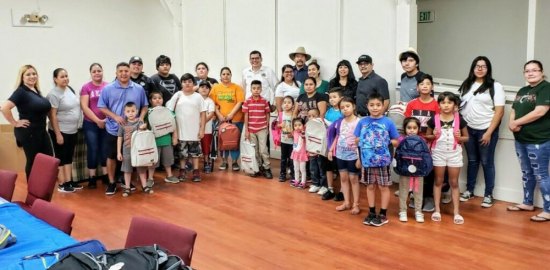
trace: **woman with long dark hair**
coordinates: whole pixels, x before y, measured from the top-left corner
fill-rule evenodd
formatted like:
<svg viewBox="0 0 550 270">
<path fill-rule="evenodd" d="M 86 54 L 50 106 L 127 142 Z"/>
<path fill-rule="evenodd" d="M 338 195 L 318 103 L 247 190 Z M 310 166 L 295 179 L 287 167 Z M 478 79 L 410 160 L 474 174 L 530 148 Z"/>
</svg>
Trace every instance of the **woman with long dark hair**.
<svg viewBox="0 0 550 270">
<path fill-rule="evenodd" d="M 467 174 L 467 190 L 461 194 L 460 200 L 464 202 L 472 199 L 480 163 L 483 168 L 485 183 L 484 197 L 481 206 L 487 208 L 493 206 L 493 191 L 495 183 L 495 170 L 494 159 L 500 124 L 504 112 L 505 96 L 502 85 L 494 80 L 492 76 L 492 65 L 488 58 L 484 56 L 478 56 L 472 62 L 468 77 L 464 81 L 459 89 L 462 101 L 461 108 L 461 113 L 467 124 L 469 139 L 465 144 L 468 159 Z"/>
<path fill-rule="evenodd" d="M 329 85 L 329 89 L 332 89 L 336 87 L 341 87 L 343 96 L 351 97 L 354 101 L 356 98 L 356 92 L 358 84 L 352 69 L 351 63 L 347 60 L 341 60 L 337 65 L 337 67 L 334 78 L 330 80 Z"/>
<path fill-rule="evenodd" d="M 276 87 L 275 94 L 276 107 L 279 112 L 282 112 L 282 105 L 284 97 L 291 96 L 295 102 L 299 95 L 300 83 L 295 80 L 293 68 L 290 64 L 287 64 L 282 67 L 281 73 L 282 73 L 281 79 L 279 83 Z"/>
</svg>

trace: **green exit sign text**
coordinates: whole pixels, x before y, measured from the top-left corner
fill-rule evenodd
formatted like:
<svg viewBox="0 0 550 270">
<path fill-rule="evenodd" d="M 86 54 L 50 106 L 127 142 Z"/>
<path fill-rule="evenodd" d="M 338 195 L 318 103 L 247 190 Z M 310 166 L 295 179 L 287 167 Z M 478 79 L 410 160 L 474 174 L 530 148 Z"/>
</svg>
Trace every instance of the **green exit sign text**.
<svg viewBox="0 0 550 270">
<path fill-rule="evenodd" d="M 434 21 L 435 17 L 435 12 L 433 11 L 426 10 L 424 11 L 419 11 L 418 18 L 418 22 L 421 23 L 430 23 Z"/>
</svg>

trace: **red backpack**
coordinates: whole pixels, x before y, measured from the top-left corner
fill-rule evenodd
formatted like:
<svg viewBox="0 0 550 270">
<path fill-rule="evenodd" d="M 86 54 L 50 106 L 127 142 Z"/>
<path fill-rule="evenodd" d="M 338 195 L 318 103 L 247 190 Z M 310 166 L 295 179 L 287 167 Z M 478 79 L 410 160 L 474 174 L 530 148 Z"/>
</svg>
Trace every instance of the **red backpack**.
<svg viewBox="0 0 550 270">
<path fill-rule="evenodd" d="M 239 150 L 240 135 L 240 131 L 236 125 L 228 122 L 224 122 L 219 125 L 218 134 L 218 148 L 223 151 L 230 150 Z"/>
<path fill-rule="evenodd" d="M 278 125 L 282 123 L 282 116 L 283 112 L 279 112 L 278 117 L 278 118 L 271 123 L 271 133 L 273 140 L 274 144 L 276 147 L 280 147 L 281 143 L 281 137 L 282 131 L 280 127 Z"/>
</svg>

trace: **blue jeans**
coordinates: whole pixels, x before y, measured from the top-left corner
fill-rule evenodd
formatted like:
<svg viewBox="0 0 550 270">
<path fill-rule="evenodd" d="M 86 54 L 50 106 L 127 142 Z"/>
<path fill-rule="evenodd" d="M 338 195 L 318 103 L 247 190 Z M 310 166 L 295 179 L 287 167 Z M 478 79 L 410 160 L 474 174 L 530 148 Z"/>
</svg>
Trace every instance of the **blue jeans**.
<svg viewBox="0 0 550 270">
<path fill-rule="evenodd" d="M 240 155 L 240 150 L 236 149 L 238 150 L 229 150 L 221 151 L 221 155 L 223 158 L 227 158 L 230 154 L 233 162 L 237 162 Z M 244 123 L 242 122 L 233 122 L 233 124 L 237 126 L 241 133 L 242 133 L 242 131 Z"/>
<path fill-rule="evenodd" d="M 85 120 L 83 122 L 83 129 L 86 143 L 87 147 L 87 169 L 96 169 L 99 163 L 102 167 L 106 167 L 107 152 L 105 146 L 104 139 L 107 133 L 105 129 L 100 129 L 95 123 Z"/>
<path fill-rule="evenodd" d="M 486 130 L 479 130 L 468 127 L 469 140 L 465 144 L 468 159 L 467 174 L 467 190 L 473 193 L 476 183 L 480 163 L 483 168 L 485 183 L 485 187 L 484 196 L 492 196 L 495 183 L 495 167 L 494 160 L 496 145 L 498 141 L 498 128 L 492 133 L 489 145 L 481 145 L 480 141 Z"/>
<path fill-rule="evenodd" d="M 310 168 L 311 172 L 312 184 L 316 186 L 323 187 L 321 186 L 327 187 L 326 169 L 326 159 L 324 156 L 318 155 L 316 156 L 310 156 L 309 158 Z"/>
<path fill-rule="evenodd" d="M 528 205 L 533 205 L 534 190 L 537 182 L 538 182 L 543 198 L 543 211 L 549 213 L 550 213 L 550 182 L 549 171 L 548 171 L 550 163 L 550 140 L 542 144 L 523 144 L 515 140 L 516 155 L 517 154 L 522 172 L 522 176 L 524 193 L 524 197 L 523 204 Z"/>
</svg>

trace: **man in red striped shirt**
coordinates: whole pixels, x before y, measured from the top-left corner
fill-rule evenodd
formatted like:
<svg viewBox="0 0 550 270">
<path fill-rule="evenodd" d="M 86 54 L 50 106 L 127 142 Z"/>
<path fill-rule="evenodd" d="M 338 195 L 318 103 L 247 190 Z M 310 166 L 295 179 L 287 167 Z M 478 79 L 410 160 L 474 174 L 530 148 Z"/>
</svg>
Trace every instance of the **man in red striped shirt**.
<svg viewBox="0 0 550 270">
<path fill-rule="evenodd" d="M 255 145 L 256 159 L 263 169 L 264 175 L 267 179 L 272 179 L 273 177 L 270 166 L 269 152 L 267 148 L 267 142 L 269 129 L 268 129 L 270 117 L 270 111 L 271 113 L 269 102 L 261 96 L 262 88 L 262 83 L 258 80 L 253 80 L 251 83 L 251 96 L 247 99 L 245 101 L 242 106 L 242 111 L 245 115 L 244 129 L 245 131 L 245 138 Z M 260 175 L 260 172 L 256 172 L 251 176 L 256 176 Z"/>
</svg>

